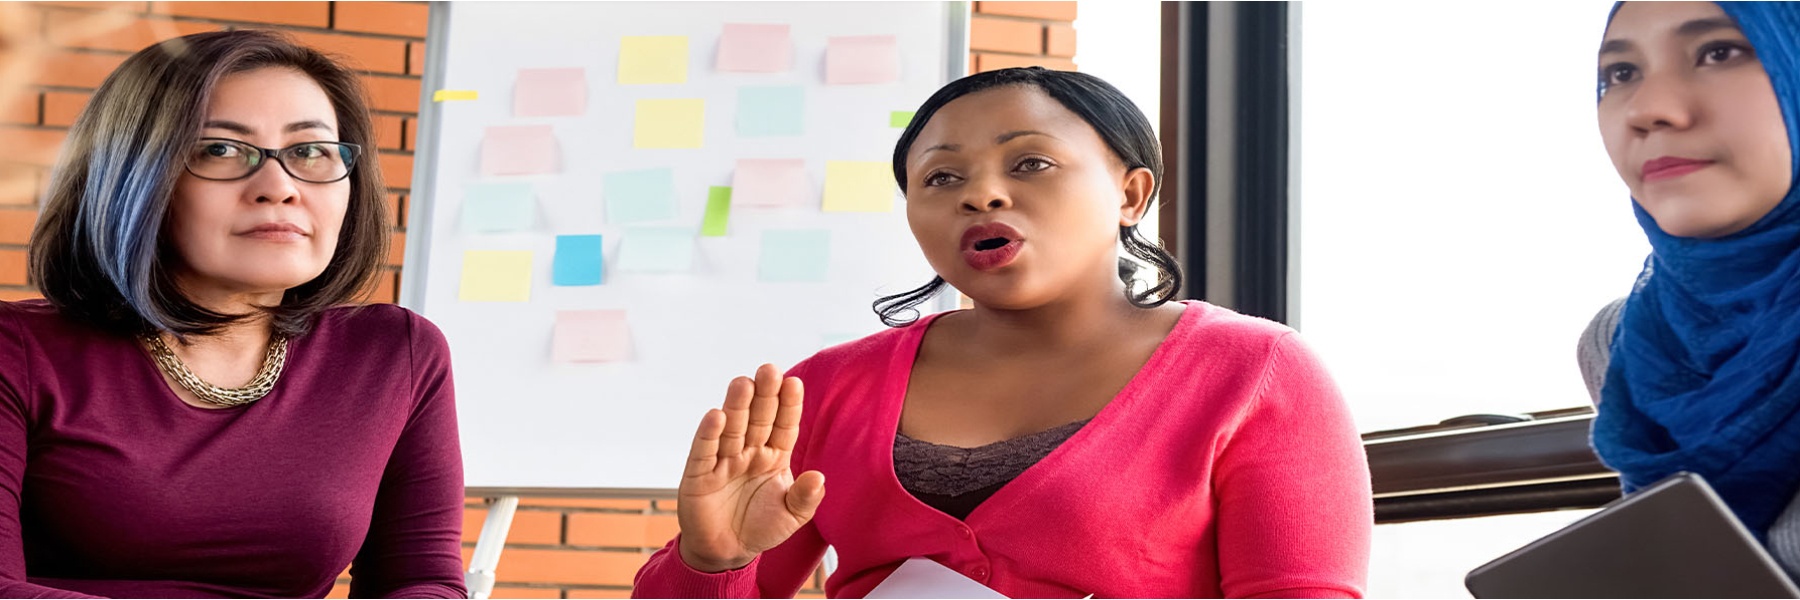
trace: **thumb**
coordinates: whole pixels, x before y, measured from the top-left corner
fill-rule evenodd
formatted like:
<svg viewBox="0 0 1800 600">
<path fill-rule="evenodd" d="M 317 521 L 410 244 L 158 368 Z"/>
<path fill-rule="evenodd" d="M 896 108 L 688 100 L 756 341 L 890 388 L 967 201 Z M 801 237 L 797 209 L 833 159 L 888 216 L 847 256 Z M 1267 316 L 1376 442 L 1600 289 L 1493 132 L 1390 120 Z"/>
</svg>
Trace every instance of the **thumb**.
<svg viewBox="0 0 1800 600">
<path fill-rule="evenodd" d="M 825 494 L 823 474 L 817 471 L 807 471 L 796 478 L 785 494 L 785 501 L 788 511 L 803 523 L 811 519 L 822 500 Z"/>
</svg>

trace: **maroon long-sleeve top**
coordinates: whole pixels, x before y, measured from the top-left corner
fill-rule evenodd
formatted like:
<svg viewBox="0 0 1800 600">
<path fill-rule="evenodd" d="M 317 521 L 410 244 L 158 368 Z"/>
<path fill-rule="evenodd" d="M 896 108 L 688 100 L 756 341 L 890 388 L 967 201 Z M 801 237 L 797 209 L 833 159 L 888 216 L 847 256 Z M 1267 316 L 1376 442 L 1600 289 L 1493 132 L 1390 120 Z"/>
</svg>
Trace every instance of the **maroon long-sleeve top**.
<svg viewBox="0 0 1800 600">
<path fill-rule="evenodd" d="M 404 308 L 386 305 L 328 310 L 309 333 L 291 340 L 285 370 L 270 394 L 242 408 L 208 409 L 187 405 L 171 392 L 155 364 L 136 341 L 68 320 L 43 301 L 0 303 L 0 597 L 323 597 L 349 564 L 354 597 L 466 597 L 460 556 L 463 480 L 448 347 L 438 328 Z"/>
</svg>

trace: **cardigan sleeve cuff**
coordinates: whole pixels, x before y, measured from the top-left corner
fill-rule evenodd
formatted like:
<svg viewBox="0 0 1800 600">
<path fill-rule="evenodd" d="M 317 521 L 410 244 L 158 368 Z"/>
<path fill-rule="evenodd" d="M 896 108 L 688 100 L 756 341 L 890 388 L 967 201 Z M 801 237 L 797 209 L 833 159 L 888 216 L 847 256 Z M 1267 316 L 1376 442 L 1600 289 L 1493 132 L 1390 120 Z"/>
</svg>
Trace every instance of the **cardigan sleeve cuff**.
<svg viewBox="0 0 1800 600">
<path fill-rule="evenodd" d="M 758 598 L 756 576 L 760 555 L 741 568 L 715 573 L 699 571 L 686 563 L 679 550 L 680 536 L 679 534 L 654 555 L 639 572 L 632 597 L 671 598 Z"/>
</svg>

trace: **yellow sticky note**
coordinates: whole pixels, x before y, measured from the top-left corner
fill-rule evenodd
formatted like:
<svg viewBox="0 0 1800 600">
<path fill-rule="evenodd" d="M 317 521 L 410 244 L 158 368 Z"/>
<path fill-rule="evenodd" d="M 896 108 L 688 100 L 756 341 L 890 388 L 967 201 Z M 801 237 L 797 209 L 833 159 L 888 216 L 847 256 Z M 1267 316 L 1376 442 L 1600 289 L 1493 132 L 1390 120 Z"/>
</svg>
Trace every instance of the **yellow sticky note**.
<svg viewBox="0 0 1800 600">
<path fill-rule="evenodd" d="M 436 90 L 433 94 L 433 102 L 456 101 L 469 101 L 478 99 L 478 93 L 474 90 Z"/>
<path fill-rule="evenodd" d="M 627 85 L 636 84 L 677 84 L 686 82 L 688 59 L 688 38 L 684 36 L 627 36 L 622 38 L 620 59 L 618 65 L 618 83 Z"/>
<path fill-rule="evenodd" d="M 458 299 L 467 302 L 529 302 L 531 283 L 532 251 L 465 251 Z"/>
<path fill-rule="evenodd" d="M 892 212 L 897 187 L 892 178 L 892 168 L 889 163 L 864 161 L 827 161 L 822 210 L 826 212 Z"/>
<path fill-rule="evenodd" d="M 703 146 L 704 130 L 704 99 L 645 99 L 637 101 L 634 131 L 634 148 L 699 148 Z"/>
</svg>

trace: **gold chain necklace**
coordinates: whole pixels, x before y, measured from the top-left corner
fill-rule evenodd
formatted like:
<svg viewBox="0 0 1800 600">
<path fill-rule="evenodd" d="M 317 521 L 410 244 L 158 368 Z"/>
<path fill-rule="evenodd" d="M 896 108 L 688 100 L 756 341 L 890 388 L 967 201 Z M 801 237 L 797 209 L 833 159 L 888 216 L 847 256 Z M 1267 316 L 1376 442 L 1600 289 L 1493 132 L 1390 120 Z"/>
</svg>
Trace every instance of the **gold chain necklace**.
<svg viewBox="0 0 1800 600">
<path fill-rule="evenodd" d="M 222 407 L 232 407 L 246 405 L 261 399 L 271 391 L 283 370 L 289 342 L 286 337 L 278 334 L 272 337 L 262 365 L 256 376 L 248 384 L 238 388 L 223 388 L 204 381 L 191 371 L 164 342 L 159 334 L 150 334 L 143 337 L 152 357 L 164 373 L 203 402 Z"/>
</svg>

